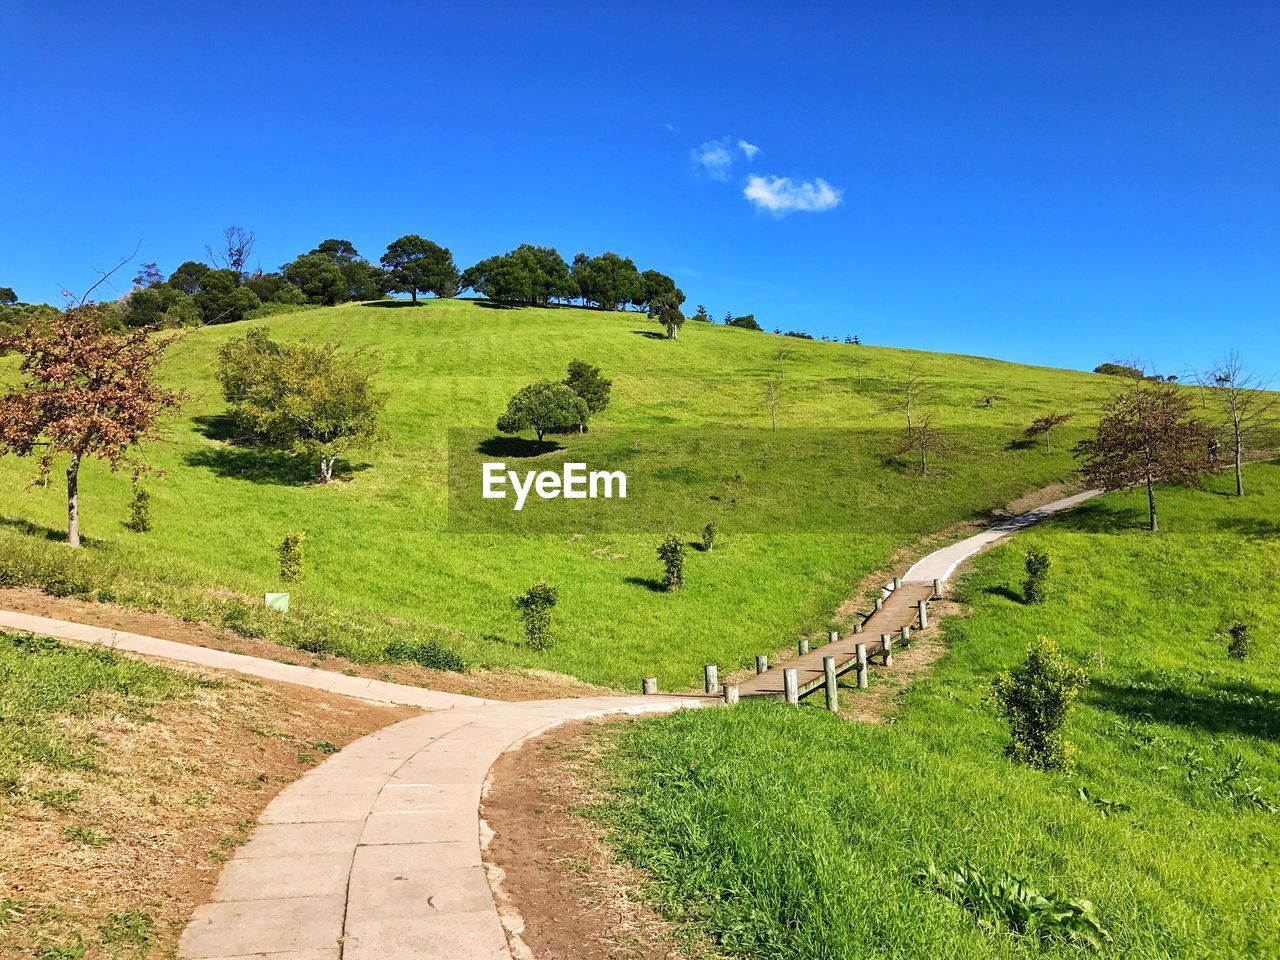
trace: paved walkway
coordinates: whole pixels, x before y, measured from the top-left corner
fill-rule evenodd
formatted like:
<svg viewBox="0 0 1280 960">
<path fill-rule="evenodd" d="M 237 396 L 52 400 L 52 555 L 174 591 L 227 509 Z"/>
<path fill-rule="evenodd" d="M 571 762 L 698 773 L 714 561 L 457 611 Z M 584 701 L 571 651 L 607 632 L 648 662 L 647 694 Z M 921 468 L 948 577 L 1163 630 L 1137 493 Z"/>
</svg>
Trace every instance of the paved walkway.
<svg viewBox="0 0 1280 960">
<path fill-rule="evenodd" d="M 0 627 L 28 633 L 55 637 L 178 662 L 217 669 L 289 683 L 376 702 L 398 704 L 433 710 L 479 705 L 491 702 L 477 697 L 447 693 L 295 665 L 120 631 L 21 613 L 0 610 Z"/>
<path fill-rule="evenodd" d="M 504 750 L 543 730 L 569 720 L 615 712 L 655 712 L 703 704 L 702 698 L 654 697 L 598 698 L 468 706 L 412 718 L 357 741 L 287 788 L 267 807 L 252 838 L 225 867 L 210 902 L 198 908 L 181 939 L 179 955 L 186 960 L 451 960 L 510 960 L 511 955 L 482 863 L 478 807 L 488 770 Z"/>
</svg>

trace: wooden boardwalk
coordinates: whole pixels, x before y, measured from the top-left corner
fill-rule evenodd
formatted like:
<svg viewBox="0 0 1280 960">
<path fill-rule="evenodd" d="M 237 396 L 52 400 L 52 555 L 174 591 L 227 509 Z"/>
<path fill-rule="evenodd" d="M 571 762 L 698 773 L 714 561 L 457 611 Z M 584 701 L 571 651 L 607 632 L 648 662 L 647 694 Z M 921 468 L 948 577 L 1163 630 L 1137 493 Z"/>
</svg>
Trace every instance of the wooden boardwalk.
<svg viewBox="0 0 1280 960">
<path fill-rule="evenodd" d="M 865 643 L 868 660 L 883 661 L 881 638 L 883 634 L 891 634 L 894 646 L 901 646 L 902 627 L 912 629 L 919 626 L 919 602 L 934 598 L 933 582 L 907 581 L 884 596 L 881 608 L 872 612 L 862 623 L 862 630 L 821 645 L 778 666 L 773 666 L 738 685 L 740 697 L 758 697 L 785 699 L 784 668 L 796 670 L 798 696 L 802 698 L 808 693 L 823 687 L 825 680 L 823 658 L 834 657 L 837 676 L 857 668 L 856 646 Z"/>
</svg>

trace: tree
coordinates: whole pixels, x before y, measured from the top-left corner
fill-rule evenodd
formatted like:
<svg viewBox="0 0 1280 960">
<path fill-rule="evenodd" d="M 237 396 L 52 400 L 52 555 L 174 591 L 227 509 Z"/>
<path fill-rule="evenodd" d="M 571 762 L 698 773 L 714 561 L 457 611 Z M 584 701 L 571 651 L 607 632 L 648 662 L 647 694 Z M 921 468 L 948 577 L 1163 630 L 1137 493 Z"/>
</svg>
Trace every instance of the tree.
<svg viewBox="0 0 1280 960">
<path fill-rule="evenodd" d="M 223 239 L 219 249 L 215 251 L 212 246 L 206 245 L 205 250 L 214 264 L 220 264 L 222 268 L 243 276 L 245 267 L 252 253 L 256 238 L 254 233 L 237 226 L 229 226 L 223 229 Z"/>
<path fill-rule="evenodd" d="M 1243 464 L 1247 454 L 1255 447 L 1254 441 L 1260 433 L 1264 433 L 1280 423 L 1280 397 L 1269 391 L 1269 382 L 1248 371 L 1244 366 L 1241 356 L 1233 350 L 1214 368 L 1201 376 L 1201 384 L 1210 388 L 1210 395 L 1225 420 L 1228 441 L 1232 450 L 1237 496 L 1244 496 Z"/>
<path fill-rule="evenodd" d="M 282 343 L 271 340 L 267 330 L 259 328 L 220 347 L 217 374 L 235 424 L 267 446 L 318 459 L 320 482 L 331 482 L 338 458 L 368 447 L 386 436 L 379 422 L 387 397 L 376 389 L 374 379 L 377 371 L 361 352 L 345 353 L 334 343 Z"/>
<path fill-rule="evenodd" d="M 586 402 L 588 411 L 592 414 L 598 413 L 607 407 L 609 401 L 612 381 L 602 377 L 600 368 L 587 362 L 575 359 L 569 363 L 566 379 L 562 382 Z"/>
<path fill-rule="evenodd" d="M 1088 483 L 1106 490 L 1120 490 L 1142 485 L 1146 487 L 1149 510 L 1149 530 L 1159 530 L 1155 489 L 1157 482 L 1197 487 L 1204 473 L 1211 468 L 1207 452 L 1213 432 L 1207 424 L 1190 416 L 1190 401 L 1173 385 L 1138 382 L 1133 388 L 1117 394 L 1108 401 L 1094 438 L 1079 442 L 1075 454 L 1083 460 L 1082 473 Z"/>
<path fill-rule="evenodd" d="M 507 254 L 486 258 L 464 271 L 460 284 L 496 302 L 517 303 L 540 306 L 548 305 L 552 300 L 568 300 L 577 295 L 577 286 L 572 280 L 568 266 L 555 248 L 524 244 Z"/>
<path fill-rule="evenodd" d="M 734 327 L 751 330 L 758 332 L 763 332 L 763 329 L 756 320 L 753 314 L 750 314 L 742 316 L 734 317 L 727 315 L 724 322 L 726 326 Z"/>
<path fill-rule="evenodd" d="M 920 475 L 928 475 L 929 469 L 930 457 L 949 453 L 953 446 L 948 437 L 942 432 L 933 427 L 933 414 L 926 414 L 916 416 L 915 423 L 905 430 L 900 443 L 894 452 L 899 456 L 910 453 L 918 457 Z"/>
<path fill-rule="evenodd" d="M 0 287 L 0 304 L 5 305 L 15 305 L 18 301 L 17 295 L 13 288 L 5 287 Z"/>
<path fill-rule="evenodd" d="M 650 312 L 666 330 L 668 338 L 672 340 L 678 340 L 680 330 L 685 322 L 685 318 L 681 310 L 677 293 L 662 294 L 650 307 Z"/>
<path fill-rule="evenodd" d="M 565 384 L 541 380 L 522 388 L 509 401 L 505 412 L 498 418 L 496 426 L 499 431 L 515 434 L 531 428 L 541 443 L 548 432 L 564 432 L 586 424 L 589 414 L 587 402 Z"/>
<path fill-rule="evenodd" d="M 1036 418 L 1024 432 L 1024 438 L 1031 439 L 1043 435 L 1045 439 L 1047 453 L 1052 453 L 1051 436 L 1053 430 L 1071 420 L 1073 415 L 1071 413 L 1055 412 Z M 998 397 L 992 396 L 983 399 L 994 402 Z M 986 406 L 992 406 L 988 402 Z"/>
<path fill-rule="evenodd" d="M 309 303 L 331 306 L 349 299 L 348 282 L 341 269 L 332 259 L 322 254 L 314 252 L 299 256 L 291 263 L 285 265 L 283 269 L 284 280 L 300 289 Z"/>
<path fill-rule="evenodd" d="M 663 298 L 669 296 L 677 298 L 677 306 L 682 305 L 685 299 L 683 291 L 679 290 L 672 278 L 655 270 L 646 270 L 640 275 L 641 283 L 641 293 L 639 299 L 635 301 L 636 306 L 643 308 L 649 308 Z"/>
<path fill-rule="evenodd" d="M 887 375 L 886 380 L 891 396 L 885 407 L 886 411 L 902 413 L 905 417 L 907 434 L 911 434 L 913 427 L 913 417 L 921 405 L 932 395 L 933 385 L 919 370 L 916 366 L 912 365 L 900 376 Z"/>
<path fill-rule="evenodd" d="M 261 302 L 251 289 L 241 285 L 240 275 L 228 269 L 206 271 L 199 281 L 199 288 L 193 298 L 205 324 L 218 324 L 241 321 L 249 312 L 261 306 Z"/>
<path fill-rule="evenodd" d="M 680 590 L 684 584 L 684 573 L 685 545 L 682 539 L 673 534 L 666 537 L 657 550 L 659 558 L 664 564 L 663 586 L 666 591 L 673 592 Z"/>
<path fill-rule="evenodd" d="M 644 284 L 633 261 L 611 252 L 605 252 L 599 256 L 592 258 L 581 252 L 575 257 L 571 275 L 584 302 L 606 310 L 617 310 L 629 303 L 640 302 L 644 296 Z"/>
<path fill-rule="evenodd" d="M 277 303 L 299 305 L 307 303 L 307 297 L 299 287 L 285 279 L 281 274 L 257 272 L 246 279 L 244 286 L 255 294 L 264 303 Z"/>
<path fill-rule="evenodd" d="M 1129 364 L 1107 362 L 1101 364 L 1094 368 L 1093 372 L 1099 374 L 1122 377 L 1127 379 L 1140 380 L 1144 379 L 1144 372 L 1139 368 Z"/>
<path fill-rule="evenodd" d="M 369 263 L 349 240 L 332 238 L 322 242 L 311 253 L 329 261 L 340 270 L 344 279 L 344 293 L 340 300 L 374 300 L 384 298 L 391 280 L 385 271 Z"/>
<path fill-rule="evenodd" d="M 116 303 L 117 314 L 125 327 L 137 328 L 142 327 L 154 328 L 183 325 L 180 318 L 189 317 L 195 309 L 191 298 L 179 290 L 162 283 L 156 285 L 134 289 Z"/>
<path fill-rule="evenodd" d="M 152 287 L 165 283 L 165 278 L 155 262 L 150 262 L 142 265 L 133 279 L 133 284 L 138 287 Z"/>
<path fill-rule="evenodd" d="M 211 269 L 207 264 L 195 261 L 185 261 L 168 278 L 168 284 L 186 294 L 193 295 L 199 292 L 203 277 L 209 273 Z"/>
<path fill-rule="evenodd" d="M 48 477 L 54 459 L 64 453 L 70 457 L 66 472 L 69 545 L 80 547 L 78 472 L 86 457 L 104 460 L 116 471 L 142 442 L 154 438 L 154 427 L 162 414 L 177 407 L 181 396 L 160 386 L 154 377 L 155 367 L 175 336 L 149 336 L 143 328 L 119 334 L 100 329 L 97 307 L 87 304 L 53 316 L 33 316 L 22 334 L 0 338 L 0 353 L 10 349 L 21 355 L 21 382 L 0 399 L 0 452 L 29 457 L 40 447 L 39 476 Z"/>
<path fill-rule="evenodd" d="M 779 362 L 780 372 L 780 379 L 785 379 L 785 360 L 792 354 L 789 349 L 784 347 L 778 350 L 774 357 Z"/>
<path fill-rule="evenodd" d="M 780 404 L 781 395 L 781 391 L 777 382 L 770 380 L 767 383 L 763 400 L 765 408 L 769 411 L 771 417 L 772 431 L 776 433 L 777 425 L 777 415 Z"/>
<path fill-rule="evenodd" d="M 412 303 L 417 304 L 419 293 L 432 293 L 441 298 L 457 296 L 459 275 L 450 250 L 418 235 L 406 235 L 392 242 L 381 259 L 382 266 L 390 275 L 389 291 L 411 293 Z"/>
<path fill-rule="evenodd" d="M 699 304 L 693 318 L 694 321 L 710 323 L 714 321 L 703 304 Z"/>
</svg>

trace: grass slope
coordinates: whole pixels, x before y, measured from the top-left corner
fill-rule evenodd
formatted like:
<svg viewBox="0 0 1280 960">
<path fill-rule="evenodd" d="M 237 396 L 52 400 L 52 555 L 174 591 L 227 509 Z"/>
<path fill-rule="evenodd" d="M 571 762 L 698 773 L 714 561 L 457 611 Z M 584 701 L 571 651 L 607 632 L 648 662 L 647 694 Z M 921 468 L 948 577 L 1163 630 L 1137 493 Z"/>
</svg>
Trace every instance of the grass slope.
<svg viewBox="0 0 1280 960">
<path fill-rule="evenodd" d="M 1142 533 L 1141 497 L 1104 497 L 980 558 L 961 586 L 970 614 L 943 624 L 950 649 L 932 676 L 909 689 L 894 723 L 874 727 L 847 723 L 820 710 L 749 704 L 730 711 L 701 711 L 627 725 L 613 734 L 614 799 L 601 812 L 623 853 L 655 875 L 654 896 L 671 911 L 702 925 L 734 955 L 785 958 L 1078 956 L 1081 950 L 982 928 L 954 903 L 911 882 L 911 871 L 931 859 L 945 869 L 969 859 L 990 877 L 1003 870 L 1071 899 L 1092 900 L 1113 941 L 1101 954 L 1127 958 L 1274 957 L 1280 954 L 1280 814 L 1280 638 L 1278 506 L 1280 465 L 1249 467 L 1253 496 L 1236 500 L 1228 477 L 1213 478 L 1210 492 L 1167 491 L 1161 502 L 1169 533 Z M 1016 765 L 1002 756 L 1008 733 L 987 700 L 994 675 L 1019 661 L 1030 639 L 1049 635 L 1092 676 L 1067 733 L 1079 749 L 1079 767 L 1073 773 L 1043 774 Z M 1040 607 L 1020 603 L 1023 556 L 1033 542 L 1053 558 L 1050 598 Z M 1246 663 L 1227 659 L 1225 632 L 1235 620 L 1251 624 L 1254 652 Z M 1093 799 L 1117 801 L 1126 807 L 1112 814 L 1077 794 L 1082 786 Z"/>
<path fill-rule="evenodd" d="M 306 530 L 308 579 L 292 591 L 311 638 L 324 629 L 339 638 L 318 647 L 378 660 L 389 636 L 440 636 L 474 665 L 548 668 L 606 684 L 631 685 L 640 674 L 657 672 L 666 688 L 693 686 L 707 660 L 732 668 L 802 632 L 822 628 L 849 587 L 919 532 L 973 516 L 1070 471 L 1069 456 L 1008 446 L 1032 418 L 1053 409 L 1075 410 L 1086 424 L 1114 382 L 1102 377 L 973 358 L 801 341 L 710 325 L 688 324 L 677 343 L 654 338 L 658 328 L 641 315 L 577 310 L 503 310 L 463 301 L 437 301 L 415 308 L 384 303 L 312 310 L 262 320 L 278 337 L 330 337 L 380 353 L 392 440 L 357 461 L 348 481 L 325 487 L 309 483 L 314 466 L 233 446 L 219 437 L 218 416 L 226 409 L 213 376 L 216 349 L 251 323 L 198 330 L 173 350 L 162 375 L 190 395 L 182 416 L 147 454 L 166 479 L 151 483 L 156 531 L 144 536 L 124 531 L 129 481 L 92 463 L 82 473 L 82 515 L 94 570 L 108 570 L 111 592 L 134 602 L 158 602 L 183 615 L 208 617 L 211 602 L 196 603 L 188 584 L 255 595 L 276 588 L 274 547 L 289 530 Z M 861 534 L 829 529 L 844 507 L 833 499 L 799 527 L 816 533 L 726 536 L 713 554 L 690 556 L 687 591 L 674 597 L 652 591 L 659 534 L 462 534 L 447 532 L 447 429 L 490 426 L 514 390 L 538 377 L 560 378 L 573 357 L 599 364 L 614 381 L 612 404 L 585 437 L 564 437 L 568 456 L 640 428 L 746 427 L 768 438 L 763 385 L 780 370 L 775 354 L 788 347 L 780 427 L 900 428 L 900 417 L 882 411 L 889 394 L 884 378 L 915 366 L 933 381 L 938 423 L 976 438 L 925 482 L 869 459 L 849 472 L 846 497 L 911 503 L 914 524 L 909 532 L 885 524 Z M 0 549 L 48 552 L 66 522 L 60 482 L 23 492 L 33 464 L 0 459 Z M 509 597 L 541 576 L 561 586 L 558 644 L 543 653 L 524 648 Z M 777 471 L 760 484 L 781 500 L 822 491 L 822 482 Z M 985 408 L 981 398 L 994 394 L 1007 398 Z"/>
</svg>

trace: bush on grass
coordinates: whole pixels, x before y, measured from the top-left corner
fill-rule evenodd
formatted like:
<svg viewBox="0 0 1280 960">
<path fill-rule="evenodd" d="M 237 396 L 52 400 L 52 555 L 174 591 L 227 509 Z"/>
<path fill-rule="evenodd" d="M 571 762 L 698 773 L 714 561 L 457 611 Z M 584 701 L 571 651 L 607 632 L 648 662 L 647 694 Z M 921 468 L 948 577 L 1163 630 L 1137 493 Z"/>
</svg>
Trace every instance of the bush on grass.
<svg viewBox="0 0 1280 960">
<path fill-rule="evenodd" d="M 663 586 L 666 591 L 673 592 L 682 588 L 684 583 L 684 569 L 685 547 L 683 541 L 673 535 L 669 535 L 658 548 L 658 556 L 663 561 L 665 568 Z"/>
<path fill-rule="evenodd" d="M 1004 672 L 994 681 L 994 695 L 1000 713 L 1009 723 L 1013 740 L 1006 751 L 1015 759 L 1039 770 L 1063 770 L 1072 767 L 1074 749 L 1064 738 L 1063 731 L 1069 711 L 1087 681 L 1086 671 L 1070 664 L 1051 640 L 1042 636 L 1029 646 L 1024 663 L 1014 670 Z"/>
<path fill-rule="evenodd" d="M 524 593 L 512 597 L 512 601 L 522 621 L 528 645 L 535 650 L 543 650 L 549 647 L 553 640 L 551 613 L 558 600 L 558 589 L 545 581 L 540 579 Z"/>
</svg>

